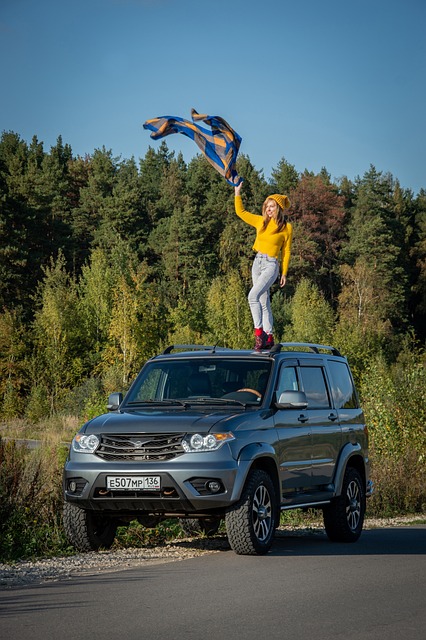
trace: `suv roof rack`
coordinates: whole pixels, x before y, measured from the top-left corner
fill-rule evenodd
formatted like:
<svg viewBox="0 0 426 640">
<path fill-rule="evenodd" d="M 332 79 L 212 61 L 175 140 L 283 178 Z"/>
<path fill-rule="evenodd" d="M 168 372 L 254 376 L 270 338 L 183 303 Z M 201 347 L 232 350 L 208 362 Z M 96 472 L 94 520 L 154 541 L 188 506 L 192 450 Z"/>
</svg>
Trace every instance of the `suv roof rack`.
<svg viewBox="0 0 426 640">
<path fill-rule="evenodd" d="M 170 354 L 174 350 L 179 349 L 188 350 L 192 350 L 196 351 L 198 350 L 207 351 L 211 351 L 213 354 L 217 351 L 227 351 L 231 350 L 224 347 L 218 346 L 217 345 L 211 346 L 204 345 L 184 344 L 177 344 L 175 345 L 169 345 L 161 354 L 164 355 Z"/>
<path fill-rule="evenodd" d="M 283 347 L 303 347 L 311 350 L 316 353 L 320 353 L 320 349 L 330 351 L 332 355 L 339 356 L 341 357 L 342 355 L 339 350 L 331 346 L 311 343 L 295 342 L 284 342 L 275 344 L 270 351 L 271 354 L 278 353 L 282 350 Z"/>
</svg>

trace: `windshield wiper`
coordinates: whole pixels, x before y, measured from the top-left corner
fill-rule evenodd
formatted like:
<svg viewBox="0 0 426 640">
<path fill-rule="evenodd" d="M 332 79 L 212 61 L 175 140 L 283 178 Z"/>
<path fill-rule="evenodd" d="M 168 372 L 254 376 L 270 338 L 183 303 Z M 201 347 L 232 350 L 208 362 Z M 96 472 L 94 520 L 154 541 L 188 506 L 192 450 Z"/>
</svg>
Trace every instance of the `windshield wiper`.
<svg viewBox="0 0 426 640">
<path fill-rule="evenodd" d="M 185 400 L 171 399 L 157 400 L 153 399 L 142 401 L 131 401 L 125 404 L 129 407 L 150 406 L 182 406 L 186 408 L 191 405 L 196 404 L 225 405 L 226 404 L 239 405 L 245 407 L 256 403 L 242 402 L 236 399 L 224 398 L 213 398 L 205 396 L 205 397 L 190 398 Z"/>
<path fill-rule="evenodd" d="M 187 401 L 188 404 L 194 404 L 198 403 L 209 404 L 235 404 L 243 406 L 247 406 L 248 403 L 244 403 L 238 400 L 234 399 L 220 398 L 200 397 L 198 398 L 189 398 Z"/>
<path fill-rule="evenodd" d="M 133 406 L 142 406 L 149 405 L 147 406 L 162 405 L 171 405 L 169 406 L 175 405 L 187 407 L 188 403 L 180 400 L 175 399 L 171 399 L 155 400 L 149 399 L 151 400 L 139 401 L 131 401 L 126 403 L 126 406 L 132 405 Z"/>
</svg>

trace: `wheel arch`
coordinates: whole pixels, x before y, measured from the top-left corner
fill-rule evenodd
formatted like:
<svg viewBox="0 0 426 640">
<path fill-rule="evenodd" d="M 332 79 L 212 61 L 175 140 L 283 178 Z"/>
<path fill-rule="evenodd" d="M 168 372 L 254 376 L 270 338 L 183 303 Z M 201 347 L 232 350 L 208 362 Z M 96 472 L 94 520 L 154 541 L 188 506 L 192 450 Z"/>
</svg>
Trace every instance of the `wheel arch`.
<svg viewBox="0 0 426 640">
<path fill-rule="evenodd" d="M 265 471 L 270 477 L 273 483 L 275 491 L 277 506 L 279 505 L 280 501 L 280 493 L 279 476 L 277 466 L 275 460 L 271 457 L 261 457 L 255 459 L 252 464 L 250 469 L 256 469 Z"/>
<path fill-rule="evenodd" d="M 253 469 L 262 470 L 269 474 L 275 490 L 277 506 L 279 508 L 281 494 L 279 480 L 279 473 L 274 449 L 269 444 L 263 443 L 256 443 L 245 446 L 240 453 L 238 462 L 240 471 L 238 480 L 234 485 L 232 500 L 238 500 L 241 495 L 249 473 Z"/>
<path fill-rule="evenodd" d="M 366 468 L 361 446 L 358 444 L 355 445 L 348 443 L 343 449 L 336 468 L 334 483 L 334 495 L 336 496 L 341 495 L 344 476 L 347 468 L 353 468 L 357 470 L 361 476 L 365 492 L 366 490 Z"/>
</svg>

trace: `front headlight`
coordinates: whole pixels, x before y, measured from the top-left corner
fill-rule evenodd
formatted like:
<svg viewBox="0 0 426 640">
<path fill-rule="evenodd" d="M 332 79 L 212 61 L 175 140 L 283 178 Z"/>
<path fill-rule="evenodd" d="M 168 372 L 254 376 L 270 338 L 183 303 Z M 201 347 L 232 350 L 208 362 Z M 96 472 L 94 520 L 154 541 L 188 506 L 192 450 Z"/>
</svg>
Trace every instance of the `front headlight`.
<svg viewBox="0 0 426 640">
<path fill-rule="evenodd" d="M 182 442 L 182 445 L 186 453 L 195 452 L 216 451 L 226 442 L 236 439 L 230 431 L 226 433 L 217 433 L 204 435 L 198 433 L 191 435 L 189 434 L 185 436 Z"/>
<path fill-rule="evenodd" d="M 72 442 L 72 447 L 73 451 L 80 453 L 94 453 L 100 444 L 100 440 L 97 436 L 93 434 L 89 435 L 77 434 L 74 438 Z"/>
</svg>

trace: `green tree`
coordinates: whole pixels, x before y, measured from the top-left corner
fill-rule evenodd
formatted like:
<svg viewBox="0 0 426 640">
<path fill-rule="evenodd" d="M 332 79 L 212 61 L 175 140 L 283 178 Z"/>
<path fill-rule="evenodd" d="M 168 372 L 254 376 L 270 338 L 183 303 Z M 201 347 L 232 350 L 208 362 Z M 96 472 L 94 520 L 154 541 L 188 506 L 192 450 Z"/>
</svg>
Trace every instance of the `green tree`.
<svg viewBox="0 0 426 640">
<path fill-rule="evenodd" d="M 38 297 L 38 308 L 35 315 L 34 324 L 34 345 L 35 349 L 33 371 L 33 385 L 43 384 L 47 392 L 52 414 L 57 410 L 65 390 L 73 386 L 82 374 L 81 348 L 82 338 L 80 329 L 81 325 L 78 313 L 79 309 L 75 281 L 67 274 L 64 255 L 60 252 L 56 262 L 52 258 L 50 265 L 44 268 L 44 278 L 39 288 Z"/>
<path fill-rule="evenodd" d="M 0 398 L 2 398 L 2 415 L 5 417 L 14 417 L 21 413 L 22 407 L 23 393 L 27 385 L 28 380 L 26 372 L 25 361 L 28 354 L 28 346 L 25 339 L 25 327 L 22 321 L 21 315 L 18 309 L 6 310 L 0 316 Z"/>
<path fill-rule="evenodd" d="M 169 152 L 165 141 L 162 141 L 157 152 L 150 146 L 144 158 L 140 160 L 140 181 L 142 200 L 142 211 L 149 223 L 150 230 L 166 213 L 163 209 L 160 202 L 162 193 L 161 184 L 163 178 L 174 154 Z"/>
<path fill-rule="evenodd" d="M 407 319 L 406 289 L 407 277 L 401 264 L 401 244 L 404 231 L 396 216 L 393 195 L 393 183 L 390 176 L 384 176 L 372 167 L 357 185 L 355 206 L 352 212 L 348 232 L 348 241 L 342 251 L 341 258 L 354 272 L 368 275 L 368 284 L 363 289 L 373 289 L 370 297 L 374 300 L 376 305 L 375 314 L 382 322 L 389 321 L 393 327 L 403 326 Z M 345 278 L 350 272 L 346 268 L 343 273 Z M 357 281 L 357 275 L 353 275 L 352 280 Z"/>
<path fill-rule="evenodd" d="M 307 342 L 325 344 L 330 344 L 332 340 L 335 321 L 335 317 L 332 307 L 325 299 L 316 284 L 304 278 L 298 284 L 291 303 L 291 325 L 285 329 L 284 336 L 286 340 L 301 342 Z"/>
<path fill-rule="evenodd" d="M 87 259 L 90 246 L 101 239 L 98 231 L 102 226 L 104 218 L 108 218 L 107 213 L 110 207 L 117 169 L 117 158 L 113 158 L 112 151 L 104 148 L 96 149 L 92 155 L 87 157 L 84 165 L 79 164 L 79 171 L 77 175 L 80 180 L 87 171 L 87 184 L 84 180 L 81 190 L 78 205 L 73 212 L 73 227 L 76 237 L 83 240 L 82 251 L 82 263 Z"/>
<path fill-rule="evenodd" d="M 283 157 L 279 162 L 276 168 L 272 170 L 271 177 L 272 177 L 271 186 L 276 193 L 284 194 L 289 196 L 297 188 L 299 181 L 299 174 L 295 168 L 295 166 L 291 164 Z"/>
<path fill-rule="evenodd" d="M 104 350 L 101 368 L 105 378 L 115 378 L 121 389 L 126 389 L 144 361 L 155 353 L 159 343 L 165 338 L 167 324 L 165 320 L 160 298 L 156 286 L 146 282 L 146 273 L 142 265 L 138 271 L 130 273 L 130 278 L 122 274 L 114 290 L 114 298 L 109 329 L 108 342 Z"/>
<path fill-rule="evenodd" d="M 272 288 L 271 295 L 271 305 L 274 321 L 274 328 L 275 342 L 280 341 L 285 332 L 287 327 L 291 324 L 291 298 L 288 294 L 288 286 L 282 289 L 278 288 L 276 286 Z"/>
<path fill-rule="evenodd" d="M 28 234 L 26 226 L 28 213 L 25 203 L 10 196 L 5 181 L 5 177 L 0 165 L 0 235 L 1 239 L 0 248 L 0 307 L 9 304 L 13 305 L 25 302 L 28 296 L 28 291 L 26 286 L 27 268 L 29 260 L 28 245 Z"/>
<path fill-rule="evenodd" d="M 85 341 L 87 348 L 88 359 L 94 367 L 100 360 L 102 353 L 107 341 L 113 301 L 115 278 L 105 251 L 99 247 L 94 249 L 90 257 L 90 262 L 83 266 L 82 273 L 78 286 L 78 293 L 80 309 L 80 317 L 84 327 Z"/>
<path fill-rule="evenodd" d="M 249 348 L 253 339 L 253 327 L 244 284 L 240 276 L 236 270 L 232 270 L 226 275 L 217 277 L 212 283 L 207 298 L 207 317 L 210 329 L 214 342 L 222 346 L 233 348 Z"/>
<path fill-rule="evenodd" d="M 219 239 L 229 220 L 229 211 L 233 211 L 234 190 L 207 162 L 204 157 L 199 156 L 188 166 L 187 181 L 187 189 L 191 203 L 194 207 L 200 223 L 203 229 L 203 243 L 201 249 L 204 255 L 204 268 L 210 280 L 216 276 L 220 267 L 219 244 Z"/>
<path fill-rule="evenodd" d="M 103 354 L 103 368 L 104 372 L 108 368 L 113 368 L 120 372 L 120 388 L 127 389 L 131 378 L 135 371 L 138 365 L 138 355 L 136 333 L 135 329 L 138 321 L 137 312 L 138 310 L 133 288 L 128 283 L 124 275 L 122 275 L 114 292 L 114 300 L 109 330 L 109 342 Z"/>
<path fill-rule="evenodd" d="M 415 214 L 412 244 L 411 251 L 411 258 L 413 266 L 412 279 L 412 288 L 411 311 L 413 322 L 420 339 L 424 341 L 426 337 L 426 235 L 426 190 L 422 189 L 416 198 L 415 207 Z"/>
<path fill-rule="evenodd" d="M 113 181 L 111 194 L 105 198 L 101 209 L 102 218 L 98 228 L 94 234 L 94 244 L 110 250 L 120 242 L 125 242 L 133 252 L 143 256 L 148 232 L 148 223 L 142 210 L 140 182 L 136 162 L 132 159 L 128 161 L 123 161 L 116 165 L 116 170 Z"/>
<path fill-rule="evenodd" d="M 161 273 L 168 283 L 168 289 L 170 293 L 170 300 L 173 307 L 179 298 L 186 295 L 191 283 L 197 279 L 200 272 L 205 273 L 206 269 L 204 263 L 206 255 L 202 248 L 207 245 L 209 241 L 203 221 L 187 197 L 185 197 L 183 208 L 176 208 L 171 216 L 161 220 L 156 226 L 150 237 L 150 246 L 161 255 Z"/>
<path fill-rule="evenodd" d="M 342 289 L 339 298 L 339 317 L 351 324 L 359 326 L 362 332 L 366 333 L 370 330 L 380 336 L 391 335 L 391 326 L 387 316 L 392 313 L 392 301 L 386 288 L 380 288 L 377 281 L 377 273 L 375 267 L 368 262 L 364 256 L 357 259 L 354 265 L 350 266 L 345 264 L 341 266 Z"/>
<path fill-rule="evenodd" d="M 24 310 L 30 314 L 31 298 L 41 273 L 40 266 L 44 260 L 44 254 L 41 249 L 46 233 L 44 221 L 33 197 L 28 174 L 29 153 L 28 146 L 13 131 L 2 134 L 0 142 L 0 233 L 2 240 L 0 244 L 0 305 L 23 305 Z M 39 146 L 37 154 L 41 155 Z"/>
</svg>

